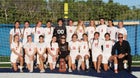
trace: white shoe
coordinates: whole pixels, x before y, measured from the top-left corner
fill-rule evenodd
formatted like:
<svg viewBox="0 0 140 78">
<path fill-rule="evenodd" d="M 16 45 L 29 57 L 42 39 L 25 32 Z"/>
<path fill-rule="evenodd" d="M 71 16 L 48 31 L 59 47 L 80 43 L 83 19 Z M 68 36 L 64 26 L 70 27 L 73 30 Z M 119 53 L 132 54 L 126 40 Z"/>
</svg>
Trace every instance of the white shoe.
<svg viewBox="0 0 140 78">
<path fill-rule="evenodd" d="M 20 72 L 23 72 L 22 68 L 21 70 L 20 68 Z"/>
<path fill-rule="evenodd" d="M 68 72 L 72 72 L 73 71 L 69 68 Z"/>
<path fill-rule="evenodd" d="M 40 72 L 40 73 L 44 73 L 45 71 L 43 68 Z"/>
<path fill-rule="evenodd" d="M 78 71 L 80 71 L 80 68 L 77 68 Z"/>
</svg>

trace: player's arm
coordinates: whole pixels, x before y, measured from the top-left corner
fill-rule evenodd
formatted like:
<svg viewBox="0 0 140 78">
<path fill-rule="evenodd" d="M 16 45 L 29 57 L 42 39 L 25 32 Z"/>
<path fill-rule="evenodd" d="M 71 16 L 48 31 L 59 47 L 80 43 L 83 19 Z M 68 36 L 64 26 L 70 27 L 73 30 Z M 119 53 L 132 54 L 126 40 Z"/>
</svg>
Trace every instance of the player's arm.
<svg viewBox="0 0 140 78">
<path fill-rule="evenodd" d="M 11 45 L 12 41 L 13 38 L 11 33 L 10 36 L 9 41 Z"/>
</svg>

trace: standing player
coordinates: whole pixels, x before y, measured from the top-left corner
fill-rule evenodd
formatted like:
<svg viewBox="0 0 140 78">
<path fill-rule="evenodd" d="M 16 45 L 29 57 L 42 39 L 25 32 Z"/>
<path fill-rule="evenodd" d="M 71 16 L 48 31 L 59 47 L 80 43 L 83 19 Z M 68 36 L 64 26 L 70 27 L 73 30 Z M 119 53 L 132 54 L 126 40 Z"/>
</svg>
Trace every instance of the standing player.
<svg viewBox="0 0 140 78">
<path fill-rule="evenodd" d="M 17 71 L 17 61 L 19 58 L 20 64 L 19 69 L 20 67 L 20 72 L 24 72 L 22 71 L 23 63 L 23 59 L 22 48 L 22 44 L 19 40 L 19 36 L 20 35 L 16 34 L 12 37 L 14 38 L 12 43 L 11 44 L 11 53 L 10 60 L 12 64 L 14 71 Z"/>
<path fill-rule="evenodd" d="M 41 28 L 42 22 L 43 21 L 38 21 L 36 25 L 33 29 L 32 32 L 34 35 L 34 41 L 35 43 L 39 42 L 39 37 L 40 35 L 44 35 L 44 30 L 42 26 Z"/>
<path fill-rule="evenodd" d="M 100 24 L 97 28 L 96 30 L 98 30 L 96 31 L 100 33 L 100 37 L 103 41 L 104 40 L 104 36 L 107 31 L 107 25 L 105 25 L 105 23 L 104 18 L 100 18 Z"/>
<path fill-rule="evenodd" d="M 56 61 L 57 61 L 58 53 L 59 49 L 58 44 L 56 41 L 57 40 L 56 36 L 53 36 L 51 41 L 49 45 L 48 43 L 47 50 L 48 48 L 48 60 L 50 68 L 50 70 L 51 70 L 55 69 Z"/>
<path fill-rule="evenodd" d="M 16 34 L 19 35 L 19 39 L 21 36 L 20 23 L 19 21 L 15 21 L 14 26 L 14 28 L 10 30 L 10 40 L 9 40 L 11 45 L 11 43 L 12 43 L 14 35 Z"/>
<path fill-rule="evenodd" d="M 66 36 L 67 34 L 66 28 L 63 24 L 63 19 L 59 19 L 57 20 L 58 26 L 55 27 L 53 34 L 54 35 L 57 37 L 57 42 L 59 43 L 61 39 L 61 36 L 64 35 Z"/>
<path fill-rule="evenodd" d="M 76 29 L 76 33 L 78 36 L 78 40 L 81 40 L 82 39 L 82 35 L 85 33 L 85 29 L 84 22 L 82 20 L 78 20 L 77 28 Z"/>
<path fill-rule="evenodd" d="M 72 35 L 75 33 L 76 28 L 77 27 L 73 26 L 73 20 L 71 18 L 69 21 L 69 26 L 66 26 L 67 31 L 67 35 L 66 40 L 68 42 L 72 41 L 71 40 Z"/>
<path fill-rule="evenodd" d="M 117 27 L 114 27 L 113 20 L 109 19 L 111 20 L 108 20 L 108 24 L 109 28 L 108 26 L 107 31 L 110 35 L 110 39 L 115 43 L 115 42 L 117 39 L 117 31 L 118 31 Z"/>
<path fill-rule="evenodd" d="M 94 33 L 96 32 L 96 28 L 95 21 L 94 20 L 90 20 L 90 24 L 87 28 L 86 26 L 86 32 L 88 35 L 88 41 L 89 41 L 94 38 Z"/>
<path fill-rule="evenodd" d="M 27 36 L 30 35 L 31 35 L 32 31 L 32 29 L 28 26 L 30 26 L 30 22 L 29 21 L 25 21 L 24 23 L 24 27 L 21 31 L 22 33 L 23 43 L 22 41 L 23 45 L 26 43 L 27 43 Z"/>
<path fill-rule="evenodd" d="M 103 57 L 103 60 L 102 61 L 104 68 L 105 71 L 107 71 L 109 67 L 108 66 L 108 62 L 111 56 L 112 48 L 114 43 L 110 38 L 110 34 L 108 33 L 105 34 L 105 39 L 103 43 L 103 55 L 102 53 Z"/>
<path fill-rule="evenodd" d="M 123 26 L 123 21 L 119 21 L 121 22 L 118 22 L 118 28 L 119 26 L 118 31 L 118 33 L 122 33 L 123 35 L 123 40 L 127 40 L 127 31 Z"/>
<path fill-rule="evenodd" d="M 44 66 L 44 62 L 46 61 L 47 54 L 46 56 L 46 45 L 44 41 L 44 37 L 45 36 L 41 35 L 39 37 L 39 42 L 36 44 L 37 48 L 37 63 L 39 66 L 40 72 L 45 72 Z"/>
<path fill-rule="evenodd" d="M 83 39 L 80 43 L 80 51 L 79 55 L 78 68 L 77 68 L 79 71 L 81 65 L 82 70 L 85 70 L 85 65 L 86 63 L 86 68 L 88 71 L 89 67 L 89 59 L 90 55 L 89 52 L 89 48 L 88 35 L 84 33 L 83 35 Z"/>
<path fill-rule="evenodd" d="M 27 37 L 27 42 L 24 46 L 25 52 L 25 62 L 27 65 L 27 69 L 28 67 L 29 72 L 33 72 L 34 56 L 35 58 L 36 50 L 36 46 L 34 42 L 32 42 L 32 37 L 33 36 L 29 35 Z"/>
<path fill-rule="evenodd" d="M 52 23 L 49 19 L 46 24 L 46 28 L 44 28 L 45 38 L 45 43 L 50 43 L 51 40 L 53 35 L 54 28 L 51 26 Z"/>
<path fill-rule="evenodd" d="M 100 71 L 100 67 L 102 60 L 102 47 L 101 49 L 102 45 L 102 39 L 99 39 L 100 34 L 98 33 L 100 32 L 95 32 L 94 34 L 94 38 L 90 41 L 92 54 L 92 59 L 95 70 L 99 73 L 102 71 Z"/>
<path fill-rule="evenodd" d="M 69 65 L 69 70 L 67 71 L 72 72 L 73 69 L 74 71 L 76 69 L 75 62 L 76 59 L 79 53 L 80 44 L 78 40 L 76 39 L 78 39 L 78 35 L 77 34 L 73 34 L 72 37 L 72 41 L 69 42 L 69 48 L 70 52 Z M 72 70 L 70 69 L 72 68 Z"/>
</svg>

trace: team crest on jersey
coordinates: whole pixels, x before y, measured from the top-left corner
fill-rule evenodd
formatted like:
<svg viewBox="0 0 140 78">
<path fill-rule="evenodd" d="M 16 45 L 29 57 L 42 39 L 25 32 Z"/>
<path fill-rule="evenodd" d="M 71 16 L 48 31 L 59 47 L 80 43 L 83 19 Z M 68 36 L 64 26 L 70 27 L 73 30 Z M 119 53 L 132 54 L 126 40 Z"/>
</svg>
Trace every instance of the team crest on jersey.
<svg viewBox="0 0 140 78">
<path fill-rule="evenodd" d="M 81 32 L 79 33 L 82 33 L 82 29 L 78 30 Z"/>
<path fill-rule="evenodd" d="M 76 47 L 74 46 L 71 48 L 74 50 L 76 50 Z"/>
<path fill-rule="evenodd" d="M 93 30 L 91 30 L 91 33 L 93 33 Z"/>
<path fill-rule="evenodd" d="M 95 43 L 95 47 L 99 46 L 98 45 L 98 43 Z"/>
<path fill-rule="evenodd" d="M 29 50 L 30 51 L 32 51 L 30 47 Z"/>
<path fill-rule="evenodd" d="M 101 32 L 103 32 L 103 29 L 101 29 Z"/>
<path fill-rule="evenodd" d="M 108 45 L 107 43 L 106 48 L 109 48 L 109 44 Z"/>
<path fill-rule="evenodd" d="M 72 32 L 71 28 L 69 32 L 72 33 Z"/>
<path fill-rule="evenodd" d="M 48 32 L 48 34 L 51 34 L 51 32 Z"/>
<path fill-rule="evenodd" d="M 83 48 L 86 49 L 86 48 L 85 44 Z"/>
<path fill-rule="evenodd" d="M 40 31 L 37 31 L 38 34 L 40 34 Z"/>
</svg>

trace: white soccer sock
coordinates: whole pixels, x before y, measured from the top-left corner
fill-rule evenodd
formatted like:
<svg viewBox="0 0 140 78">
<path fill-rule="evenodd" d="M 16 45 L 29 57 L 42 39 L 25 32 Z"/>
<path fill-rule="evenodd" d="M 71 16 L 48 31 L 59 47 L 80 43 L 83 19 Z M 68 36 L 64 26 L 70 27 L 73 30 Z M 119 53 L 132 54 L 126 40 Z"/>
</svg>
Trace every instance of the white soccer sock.
<svg viewBox="0 0 140 78">
<path fill-rule="evenodd" d="M 118 68 L 118 64 L 114 64 L 114 70 L 117 70 Z"/>
<path fill-rule="evenodd" d="M 53 62 L 53 69 L 55 69 L 56 62 Z"/>
<path fill-rule="evenodd" d="M 82 63 L 82 59 L 79 59 L 78 64 L 78 69 L 79 69 Z"/>
<path fill-rule="evenodd" d="M 86 59 L 86 66 L 88 70 L 89 68 L 89 61 L 90 60 Z"/>
<path fill-rule="evenodd" d="M 33 72 L 33 63 L 35 62 L 31 61 L 30 63 L 31 67 L 30 71 Z"/>
</svg>

